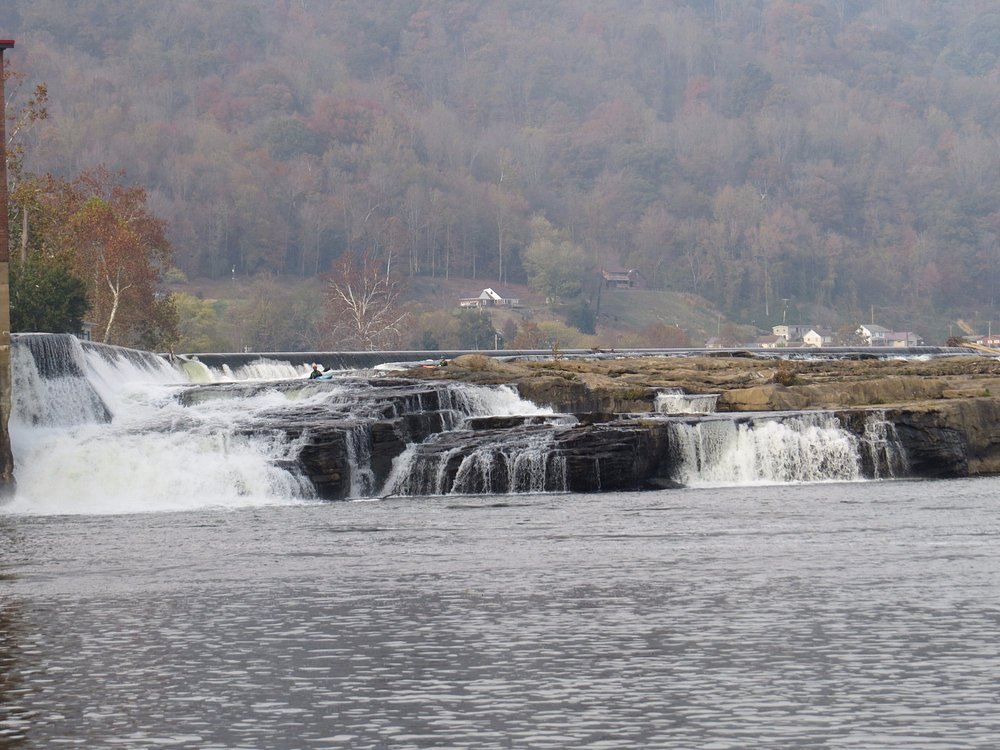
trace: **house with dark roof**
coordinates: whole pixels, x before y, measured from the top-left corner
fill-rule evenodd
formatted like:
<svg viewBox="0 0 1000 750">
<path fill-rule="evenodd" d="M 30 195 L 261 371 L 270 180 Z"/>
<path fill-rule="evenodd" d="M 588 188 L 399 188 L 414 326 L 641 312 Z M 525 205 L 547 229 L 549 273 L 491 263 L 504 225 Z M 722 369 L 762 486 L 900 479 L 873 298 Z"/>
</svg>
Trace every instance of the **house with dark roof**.
<svg viewBox="0 0 1000 750">
<path fill-rule="evenodd" d="M 498 292 L 491 288 L 485 288 L 478 296 L 462 298 L 459 301 L 459 306 L 463 308 L 509 307 L 516 308 L 522 307 L 519 299 L 511 296 L 507 296 Z"/>
<path fill-rule="evenodd" d="M 628 270 L 618 269 L 602 269 L 601 274 L 606 288 L 628 289 L 639 288 L 646 288 L 645 280 L 641 272 L 635 269 Z"/>
<path fill-rule="evenodd" d="M 802 337 L 802 342 L 808 346 L 819 348 L 833 345 L 834 339 L 834 332 L 829 329 L 821 327 L 813 327 Z"/>
</svg>

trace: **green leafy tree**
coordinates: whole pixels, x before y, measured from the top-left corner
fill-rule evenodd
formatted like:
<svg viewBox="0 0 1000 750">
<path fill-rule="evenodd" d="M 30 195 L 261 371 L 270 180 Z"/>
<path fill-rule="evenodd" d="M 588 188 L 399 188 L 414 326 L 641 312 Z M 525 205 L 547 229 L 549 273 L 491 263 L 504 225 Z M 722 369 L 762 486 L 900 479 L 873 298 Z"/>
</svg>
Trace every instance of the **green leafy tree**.
<svg viewBox="0 0 1000 750">
<path fill-rule="evenodd" d="M 496 333 L 489 314 L 482 310 L 462 310 L 458 312 L 459 326 L 459 347 L 470 349 L 493 349 L 496 344 Z"/>
<path fill-rule="evenodd" d="M 88 315 L 94 324 L 95 337 L 102 342 L 127 346 L 166 347 L 176 339 L 176 315 L 171 311 L 172 298 L 156 293 L 162 274 L 169 265 L 170 251 L 164 222 L 151 214 L 146 205 L 146 193 L 142 187 L 124 185 L 124 174 L 99 167 L 83 174 L 72 183 L 56 182 L 47 197 L 48 209 L 55 218 L 48 242 L 56 254 L 67 259 L 75 274 L 86 283 L 90 309 Z"/>
<path fill-rule="evenodd" d="M 569 240 L 567 233 L 555 227 L 541 215 L 534 217 L 531 224 L 532 241 L 523 253 L 523 262 L 527 271 L 530 285 L 544 294 L 548 300 L 554 301 L 569 299 L 580 295 L 589 266 L 584 250 Z"/>
<path fill-rule="evenodd" d="M 218 303 L 212 300 L 200 299 L 195 296 L 183 293 L 174 293 L 174 302 L 178 317 L 178 338 L 175 349 L 182 352 L 203 352 L 232 350 L 233 348 L 221 333 L 221 322 Z"/>
<path fill-rule="evenodd" d="M 46 264 L 36 256 L 32 256 L 25 262 L 14 261 L 11 265 L 10 273 L 11 329 L 17 332 L 80 333 L 88 306 L 85 283 L 72 273 L 67 263 L 58 261 Z"/>
<path fill-rule="evenodd" d="M 565 320 L 566 324 L 573 327 L 586 334 L 592 334 L 596 333 L 597 318 L 595 309 L 587 300 L 579 300 L 568 306 L 565 311 Z"/>
</svg>

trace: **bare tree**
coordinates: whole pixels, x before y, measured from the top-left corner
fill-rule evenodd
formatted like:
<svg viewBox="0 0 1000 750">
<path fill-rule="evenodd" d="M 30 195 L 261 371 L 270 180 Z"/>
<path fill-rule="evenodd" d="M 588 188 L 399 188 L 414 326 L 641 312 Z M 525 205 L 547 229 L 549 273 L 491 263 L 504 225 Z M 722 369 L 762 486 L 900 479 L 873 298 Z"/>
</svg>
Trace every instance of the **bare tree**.
<svg viewBox="0 0 1000 750">
<path fill-rule="evenodd" d="M 327 283 L 326 326 L 330 345 L 339 349 L 373 350 L 389 348 L 397 344 L 400 334 L 399 327 L 406 314 L 399 310 L 399 300 L 402 289 L 401 279 L 385 269 L 366 252 L 358 258 L 352 253 L 345 253 L 334 265 L 333 271 Z"/>
</svg>

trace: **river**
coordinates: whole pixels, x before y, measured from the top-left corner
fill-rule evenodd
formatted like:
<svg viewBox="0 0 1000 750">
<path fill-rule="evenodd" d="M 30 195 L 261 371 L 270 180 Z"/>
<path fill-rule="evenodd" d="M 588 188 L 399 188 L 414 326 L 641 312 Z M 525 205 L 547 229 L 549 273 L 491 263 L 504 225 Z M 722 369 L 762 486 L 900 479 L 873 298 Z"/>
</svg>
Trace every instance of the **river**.
<svg viewBox="0 0 1000 750">
<path fill-rule="evenodd" d="M 935 482 L 858 482 L 694 489 L 628 494 L 407 498 L 327 504 L 305 501 L 171 512 L 58 515 L 6 513 L 0 519 L 0 746 L 15 748 L 87 747 L 300 748 L 993 748 L 1000 731 L 995 679 L 1000 672 L 1000 523 L 995 508 L 1000 479 Z"/>
</svg>

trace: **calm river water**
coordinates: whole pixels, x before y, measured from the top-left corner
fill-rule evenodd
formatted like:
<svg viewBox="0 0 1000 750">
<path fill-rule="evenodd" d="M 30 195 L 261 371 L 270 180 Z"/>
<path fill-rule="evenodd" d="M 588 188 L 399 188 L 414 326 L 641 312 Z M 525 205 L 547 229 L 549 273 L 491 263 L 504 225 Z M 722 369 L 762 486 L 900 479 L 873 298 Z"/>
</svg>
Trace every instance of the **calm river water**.
<svg viewBox="0 0 1000 750">
<path fill-rule="evenodd" d="M 0 748 L 712 748 L 995 748 L 1000 737 L 1000 513 L 1000 479 L 939 482 L 858 483 L 685 490 L 638 494 L 406 499 L 324 505 L 290 504 L 239 509 L 73 516 L 0 514 Z"/>
</svg>

